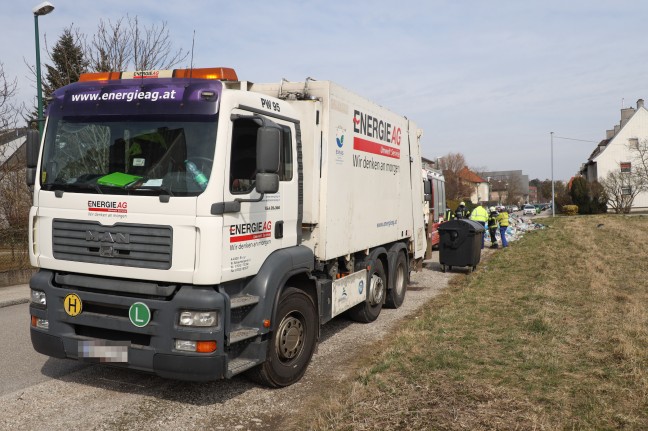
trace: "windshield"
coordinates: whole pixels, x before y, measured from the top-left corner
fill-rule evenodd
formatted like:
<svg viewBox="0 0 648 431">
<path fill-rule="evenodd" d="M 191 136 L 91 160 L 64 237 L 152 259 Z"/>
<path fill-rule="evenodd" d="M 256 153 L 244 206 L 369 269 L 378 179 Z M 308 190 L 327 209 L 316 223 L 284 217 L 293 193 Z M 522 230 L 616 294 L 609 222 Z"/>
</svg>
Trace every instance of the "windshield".
<svg viewBox="0 0 648 431">
<path fill-rule="evenodd" d="M 46 190 L 59 190 L 72 192 L 126 194 L 168 194 L 174 196 L 196 196 L 204 190 L 210 178 L 214 156 L 217 125 L 216 116 L 199 116 L 200 121 L 169 121 L 161 118 L 144 120 L 140 117 L 135 120 L 123 117 L 63 118 L 51 118 L 48 125 L 41 171 L 41 187 Z"/>
</svg>

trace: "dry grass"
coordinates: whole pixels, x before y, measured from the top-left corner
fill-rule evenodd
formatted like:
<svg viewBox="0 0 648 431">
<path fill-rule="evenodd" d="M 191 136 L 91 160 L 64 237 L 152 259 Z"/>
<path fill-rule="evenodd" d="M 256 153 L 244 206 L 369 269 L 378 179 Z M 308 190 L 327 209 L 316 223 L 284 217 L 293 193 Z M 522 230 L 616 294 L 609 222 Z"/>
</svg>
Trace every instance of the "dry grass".
<svg viewBox="0 0 648 431">
<path fill-rule="evenodd" d="M 543 220 L 551 227 L 527 235 L 508 249 L 498 251 L 471 276 L 457 275 L 443 294 L 433 300 L 413 319 L 391 338 L 374 347 L 359 363 L 371 362 L 371 366 L 362 368 L 356 380 L 333 391 L 328 390 L 313 398 L 308 412 L 290 422 L 295 429 L 332 430 L 408 430 L 453 429 L 461 430 L 648 429 L 648 217 L 606 216 L 583 216 Z"/>
</svg>

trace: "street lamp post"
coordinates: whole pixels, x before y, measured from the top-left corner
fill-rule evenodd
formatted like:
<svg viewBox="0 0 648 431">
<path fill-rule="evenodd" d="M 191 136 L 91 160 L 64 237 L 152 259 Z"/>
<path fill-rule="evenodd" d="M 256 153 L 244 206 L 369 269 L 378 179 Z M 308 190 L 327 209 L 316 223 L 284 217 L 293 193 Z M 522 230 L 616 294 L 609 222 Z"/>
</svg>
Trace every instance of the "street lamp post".
<svg viewBox="0 0 648 431">
<path fill-rule="evenodd" d="M 551 204 L 552 210 L 552 217 L 555 217 L 555 195 L 554 180 L 554 176 L 553 155 L 553 142 L 554 132 L 551 132 L 551 176 L 552 196 L 552 200 Z"/>
<path fill-rule="evenodd" d="M 36 58 L 36 75 L 37 95 L 38 125 L 40 134 L 42 137 L 43 127 L 43 108 L 42 91 L 41 76 L 40 53 L 39 39 L 38 18 L 40 16 L 46 15 L 54 10 L 54 6 L 49 2 L 45 1 L 32 9 L 34 16 L 35 36 Z"/>
</svg>

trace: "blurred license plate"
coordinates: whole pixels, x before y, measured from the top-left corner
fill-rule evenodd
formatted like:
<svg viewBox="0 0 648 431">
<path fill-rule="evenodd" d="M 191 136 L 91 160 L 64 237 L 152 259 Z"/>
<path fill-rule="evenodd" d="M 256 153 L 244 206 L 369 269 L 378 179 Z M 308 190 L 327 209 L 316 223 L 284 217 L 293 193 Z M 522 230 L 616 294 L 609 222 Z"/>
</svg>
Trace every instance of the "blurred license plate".
<svg viewBox="0 0 648 431">
<path fill-rule="evenodd" d="M 115 342 L 95 340 L 85 340 L 78 343 L 78 354 L 79 358 L 94 359 L 100 362 L 128 362 L 128 348 L 130 343 L 126 342 Z"/>
</svg>

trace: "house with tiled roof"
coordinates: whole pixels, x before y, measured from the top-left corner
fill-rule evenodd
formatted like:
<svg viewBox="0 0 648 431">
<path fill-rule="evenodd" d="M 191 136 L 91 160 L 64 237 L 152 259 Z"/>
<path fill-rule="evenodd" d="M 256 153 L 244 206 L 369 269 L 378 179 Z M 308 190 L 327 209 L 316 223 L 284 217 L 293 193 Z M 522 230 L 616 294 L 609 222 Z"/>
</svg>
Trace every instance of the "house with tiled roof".
<svg viewBox="0 0 648 431">
<path fill-rule="evenodd" d="M 464 183 L 469 185 L 472 191 L 470 197 L 471 202 L 478 204 L 488 201 L 489 197 L 489 186 L 488 181 L 469 169 L 468 167 L 464 167 L 458 172 L 458 176 Z"/>
<path fill-rule="evenodd" d="M 580 173 L 590 182 L 603 180 L 611 171 L 632 172 L 636 167 L 636 156 L 633 150 L 639 143 L 648 142 L 648 111 L 644 106 L 644 100 L 639 98 L 635 108 L 621 108 L 621 121 L 611 129 L 606 131 L 606 137 L 598 143 L 585 163 L 581 166 Z M 635 198 L 632 205 L 631 211 L 648 211 L 648 192 L 641 192 Z"/>
</svg>

